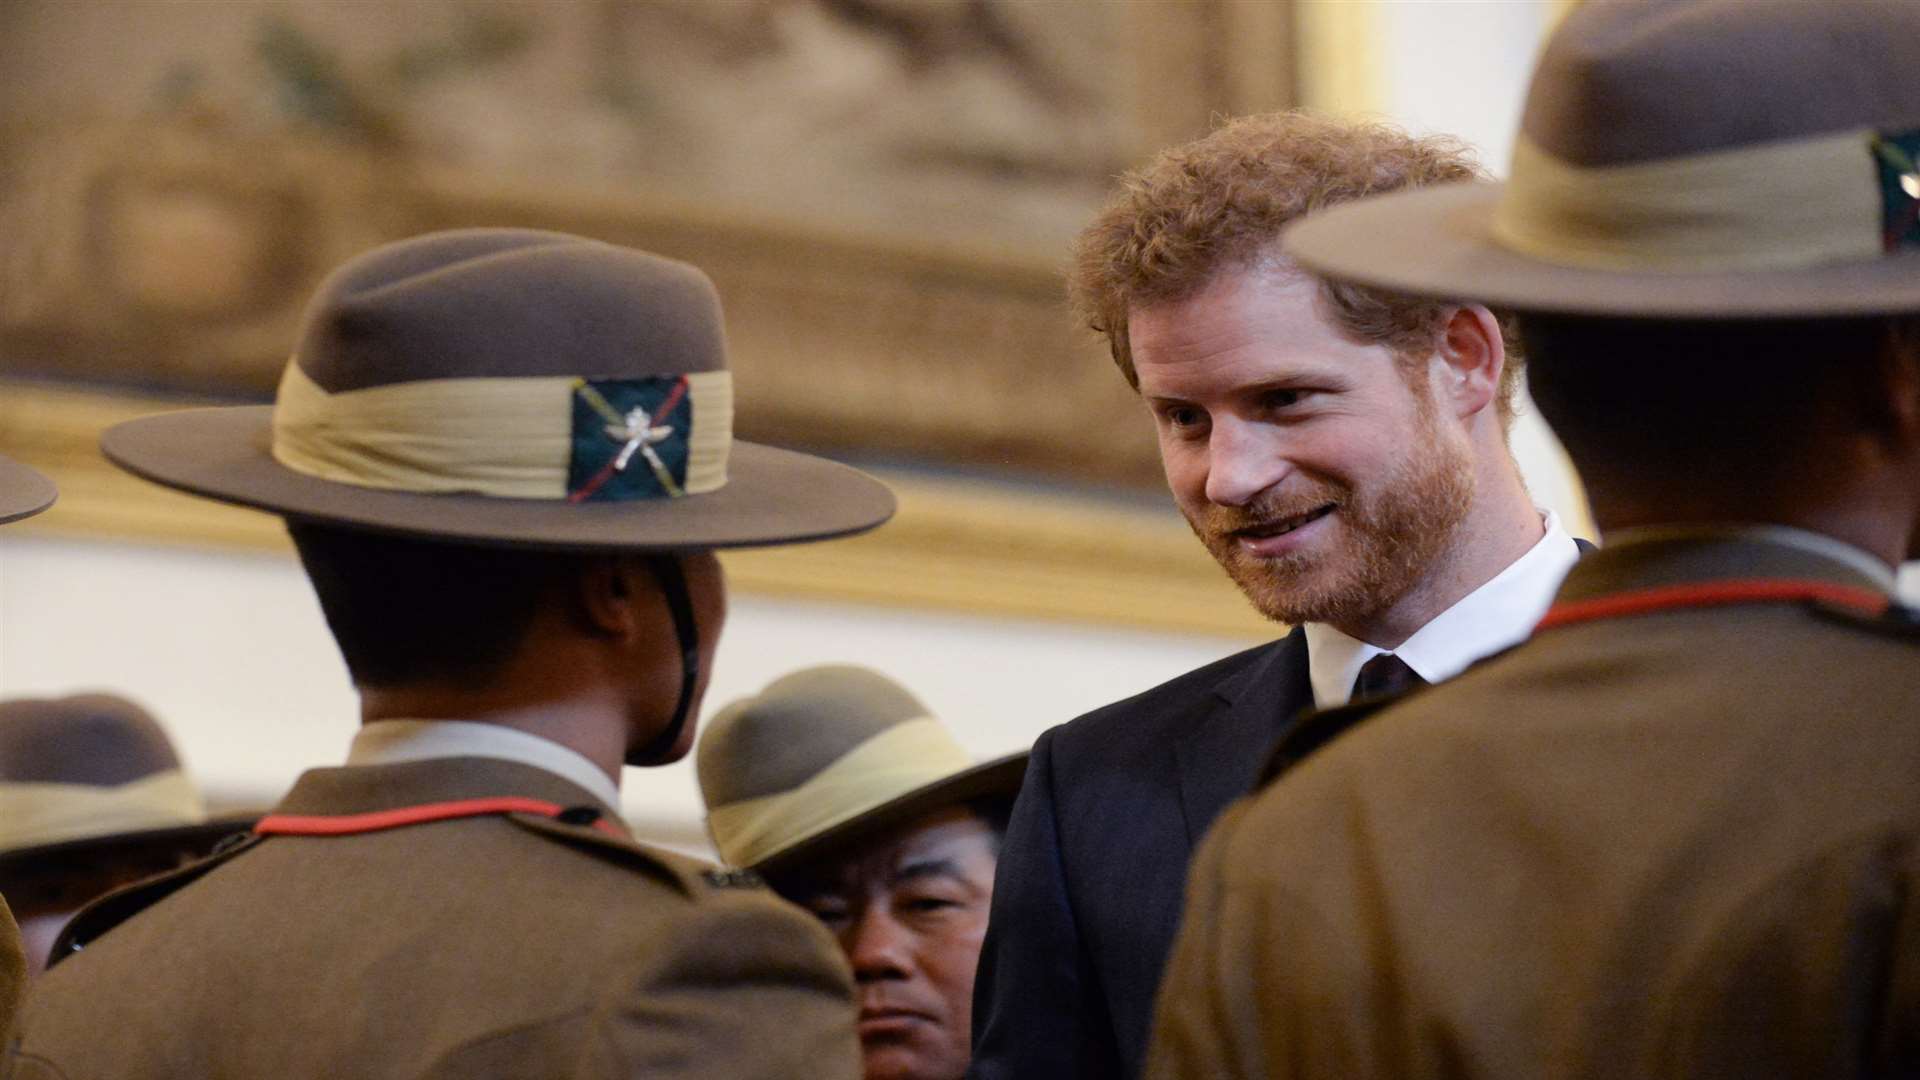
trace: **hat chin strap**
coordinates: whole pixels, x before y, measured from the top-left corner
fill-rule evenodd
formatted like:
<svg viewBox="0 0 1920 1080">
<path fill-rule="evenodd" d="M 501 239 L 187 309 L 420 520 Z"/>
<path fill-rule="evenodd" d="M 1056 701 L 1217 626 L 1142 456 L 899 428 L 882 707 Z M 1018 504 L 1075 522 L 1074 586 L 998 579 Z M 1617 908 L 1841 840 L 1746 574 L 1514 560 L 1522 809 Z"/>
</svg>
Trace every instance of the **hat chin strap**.
<svg viewBox="0 0 1920 1080">
<path fill-rule="evenodd" d="M 681 649 L 682 675 L 679 696 L 673 717 L 661 732 L 641 748 L 628 756 L 626 763 L 641 766 L 666 763 L 690 720 L 700 669 L 700 656 L 696 622 L 687 582 L 679 559 L 671 554 L 649 558 L 649 564 L 660 584 L 673 620 L 676 635 Z"/>
</svg>

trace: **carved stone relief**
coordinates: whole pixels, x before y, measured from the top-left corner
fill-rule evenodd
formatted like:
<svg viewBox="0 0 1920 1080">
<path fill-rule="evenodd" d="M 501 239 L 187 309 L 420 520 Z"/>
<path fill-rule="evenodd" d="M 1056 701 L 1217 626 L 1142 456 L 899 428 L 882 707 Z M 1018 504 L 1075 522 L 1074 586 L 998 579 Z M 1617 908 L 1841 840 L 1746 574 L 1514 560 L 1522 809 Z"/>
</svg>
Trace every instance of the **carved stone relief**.
<svg viewBox="0 0 1920 1080">
<path fill-rule="evenodd" d="M 1287 7 L 1221 0 L 1061 3 L 1003 0 L 636 0 L 344 3 L 315 0 L 226 0 L 221 4 L 13 0 L 0 14 L 0 366 L 9 372 L 263 398 L 283 365 L 303 297 L 330 265 L 377 243 L 441 226 L 515 224 L 565 229 L 683 257 L 707 269 L 722 290 L 741 389 L 741 430 L 750 437 L 880 458 L 1035 471 L 1068 481 L 1150 487 L 1159 475 L 1145 419 L 1095 338 L 1069 325 L 1057 272 L 1067 241 L 1097 204 L 1109 177 L 1153 147 L 1200 132 L 1214 114 L 1285 104 Z"/>
</svg>

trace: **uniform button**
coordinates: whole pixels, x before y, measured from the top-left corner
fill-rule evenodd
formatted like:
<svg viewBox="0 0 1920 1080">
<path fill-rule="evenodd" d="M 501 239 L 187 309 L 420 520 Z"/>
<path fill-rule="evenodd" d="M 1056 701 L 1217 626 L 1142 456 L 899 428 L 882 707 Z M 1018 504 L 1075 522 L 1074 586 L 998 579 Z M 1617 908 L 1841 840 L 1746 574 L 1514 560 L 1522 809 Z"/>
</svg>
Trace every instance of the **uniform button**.
<svg viewBox="0 0 1920 1080">
<path fill-rule="evenodd" d="M 754 871 L 742 869 L 711 869 L 706 871 L 704 876 L 710 885 L 717 888 L 759 888 L 763 883 L 763 879 Z"/>
<path fill-rule="evenodd" d="M 247 831 L 242 831 L 228 834 L 220 839 L 209 851 L 209 856 L 220 856 L 245 843 L 254 835 Z"/>
</svg>

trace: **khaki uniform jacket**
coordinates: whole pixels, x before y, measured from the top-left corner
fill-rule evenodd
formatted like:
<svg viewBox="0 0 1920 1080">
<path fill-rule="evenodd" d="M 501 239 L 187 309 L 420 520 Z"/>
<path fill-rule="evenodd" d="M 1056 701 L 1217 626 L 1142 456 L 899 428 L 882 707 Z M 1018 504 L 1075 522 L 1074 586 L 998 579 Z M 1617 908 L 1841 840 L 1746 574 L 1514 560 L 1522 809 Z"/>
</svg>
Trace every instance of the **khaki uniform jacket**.
<svg viewBox="0 0 1920 1080">
<path fill-rule="evenodd" d="M 84 948 L 58 962 L 34 988 L 0 1071 L 11 1080 L 140 1078 L 538 1077 L 857 1078 L 861 1070 L 849 971 L 835 942 L 816 921 L 755 885 L 592 828 L 532 813 L 445 820 L 346 836 L 267 836 L 178 873 L 113 894 L 83 912 L 68 933 Z M 614 813 L 567 780 L 522 764 L 477 758 L 313 770 L 302 776 L 276 813 L 345 816 L 462 799 L 521 796 Z"/>
<path fill-rule="evenodd" d="M 1920 628 L 1897 613 L 1881 620 L 1809 603 L 1752 603 L 1664 610 L 1566 625 L 1368 718 L 1224 816 L 1196 858 L 1180 938 L 1159 1000 L 1149 1077 L 1611 1078 L 1920 1076 Z M 1730 578 L 1807 578 L 1874 587 L 1842 563 L 1784 545 L 1727 539 L 1636 543 L 1590 555 L 1568 577 L 1561 602 Z"/>
<path fill-rule="evenodd" d="M 25 988 L 26 975 L 22 940 L 14 919 L 4 899 L 0 897 L 0 1036 L 6 1032 L 17 1008 Z"/>
</svg>

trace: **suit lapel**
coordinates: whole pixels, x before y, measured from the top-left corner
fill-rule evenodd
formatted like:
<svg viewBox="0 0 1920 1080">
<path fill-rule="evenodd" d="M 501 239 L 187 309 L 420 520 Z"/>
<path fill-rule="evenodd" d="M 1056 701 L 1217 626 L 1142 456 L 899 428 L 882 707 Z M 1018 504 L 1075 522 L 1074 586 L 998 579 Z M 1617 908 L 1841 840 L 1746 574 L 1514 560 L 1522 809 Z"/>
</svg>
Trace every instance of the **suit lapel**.
<svg viewBox="0 0 1920 1080">
<path fill-rule="evenodd" d="M 1215 818 L 1236 798 L 1251 792 L 1274 742 L 1289 728 L 1299 712 L 1313 704 L 1304 631 L 1297 626 L 1292 633 L 1270 646 L 1258 659 L 1216 685 L 1209 711 L 1175 745 L 1175 760 L 1190 845 L 1197 845 Z"/>
</svg>

